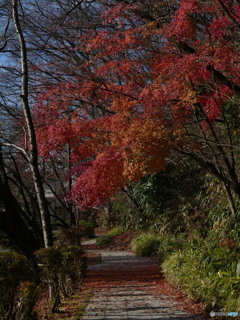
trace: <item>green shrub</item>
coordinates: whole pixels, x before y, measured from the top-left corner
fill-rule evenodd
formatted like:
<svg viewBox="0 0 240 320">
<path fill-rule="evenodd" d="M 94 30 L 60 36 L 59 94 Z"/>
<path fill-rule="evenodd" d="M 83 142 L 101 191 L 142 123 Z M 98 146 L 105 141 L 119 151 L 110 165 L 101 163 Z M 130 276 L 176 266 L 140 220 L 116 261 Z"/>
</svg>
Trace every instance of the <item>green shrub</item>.
<svg viewBox="0 0 240 320">
<path fill-rule="evenodd" d="M 186 240 L 187 234 L 183 233 L 179 233 L 181 234 L 173 235 L 163 235 L 158 237 L 159 241 L 159 246 L 157 254 L 158 254 L 159 260 L 161 262 L 162 262 L 171 254 L 179 250 L 179 249 L 183 249 L 187 242 Z"/>
<path fill-rule="evenodd" d="M 111 242 L 113 238 L 112 236 L 107 235 L 103 235 L 99 237 L 98 237 L 96 241 L 96 244 L 100 246 L 104 245 Z"/>
<path fill-rule="evenodd" d="M 22 320 L 20 319 L 28 320 L 33 319 L 33 308 L 36 302 L 38 291 L 36 286 L 33 282 L 33 274 L 32 270 L 31 265 L 28 259 L 21 255 L 17 253 L 13 252 L 0 252 L 0 272 L 1 276 L 0 281 L 0 320 Z"/>
<path fill-rule="evenodd" d="M 95 233 L 93 224 L 84 220 L 80 220 L 79 222 L 79 226 L 84 227 L 85 227 L 84 233 L 84 237 L 85 236 L 89 238 L 95 238 Z"/>
<path fill-rule="evenodd" d="M 48 284 L 49 290 L 49 300 L 52 313 L 53 312 L 57 311 L 60 303 L 60 274 L 63 261 L 63 257 L 59 248 L 53 247 L 43 248 L 35 252 L 36 257 L 39 265 L 41 269 L 41 279 L 42 283 Z"/>
<path fill-rule="evenodd" d="M 3 249 L 11 250 L 12 249 L 13 251 L 17 251 L 17 249 L 18 249 L 16 244 L 14 244 L 11 240 L 4 232 L 0 231 L 0 248 Z"/>
<path fill-rule="evenodd" d="M 197 298 L 202 298 L 199 294 L 199 288 L 203 286 L 206 282 L 204 268 L 200 265 L 198 260 L 191 251 L 187 250 L 188 251 L 180 251 L 176 252 L 172 255 L 167 258 L 162 265 L 163 270 L 164 274 L 170 281 L 170 282 L 175 284 L 180 287 L 183 291 L 192 297 Z"/>
<path fill-rule="evenodd" d="M 61 270 L 59 277 L 60 277 L 60 290 L 61 294 L 65 297 L 72 294 L 82 280 L 85 272 L 85 261 L 83 257 L 84 252 L 82 248 L 81 247 L 73 246 L 69 246 L 67 247 L 63 247 L 61 250 L 62 258 L 63 256 Z"/>
<path fill-rule="evenodd" d="M 43 248 L 35 252 L 38 263 L 41 268 L 41 279 L 42 283 L 48 284 L 49 290 L 49 299 L 51 311 L 53 312 L 57 311 L 60 301 L 61 296 L 65 297 L 71 294 L 82 279 L 84 273 L 85 265 L 85 261 L 83 257 L 84 252 L 81 247 L 73 246 L 66 246 L 61 248 L 55 247 Z"/>
<path fill-rule="evenodd" d="M 202 240 L 195 240 L 187 244 L 183 250 L 180 250 L 174 253 L 167 258 L 162 265 L 165 276 L 173 283 L 177 285 L 185 292 L 192 297 L 199 299 L 207 303 L 209 308 L 217 310 L 226 311 L 232 309 L 236 311 L 240 311 L 239 297 L 240 299 L 240 277 L 236 273 L 237 262 L 239 259 L 238 251 L 231 241 L 224 244 L 209 243 Z"/>
<path fill-rule="evenodd" d="M 74 226 L 72 227 L 67 229 L 63 229 L 57 232 L 57 244 L 61 246 L 67 246 L 72 245 L 77 246 L 81 246 L 81 238 L 85 236 L 86 227 L 84 226 Z"/>
<path fill-rule="evenodd" d="M 125 230 L 121 227 L 117 227 L 113 229 L 104 235 L 101 236 L 97 238 L 96 243 L 98 245 L 104 245 L 112 241 L 113 238 L 117 236 L 122 234 L 124 231 Z"/>
<path fill-rule="evenodd" d="M 133 239 L 131 244 L 133 252 L 138 256 L 156 256 L 158 252 L 159 244 L 159 240 L 156 236 L 149 234 L 142 234 L 137 237 L 138 238 Z"/>
<path fill-rule="evenodd" d="M 20 287 L 18 291 L 19 295 L 18 302 L 18 310 L 16 315 L 16 319 L 19 320 L 31 320 L 35 319 L 35 315 L 33 311 L 34 308 L 39 296 L 40 291 L 40 287 L 35 285 L 34 283 L 29 281 L 24 281 L 26 282 L 21 282 Z"/>
</svg>

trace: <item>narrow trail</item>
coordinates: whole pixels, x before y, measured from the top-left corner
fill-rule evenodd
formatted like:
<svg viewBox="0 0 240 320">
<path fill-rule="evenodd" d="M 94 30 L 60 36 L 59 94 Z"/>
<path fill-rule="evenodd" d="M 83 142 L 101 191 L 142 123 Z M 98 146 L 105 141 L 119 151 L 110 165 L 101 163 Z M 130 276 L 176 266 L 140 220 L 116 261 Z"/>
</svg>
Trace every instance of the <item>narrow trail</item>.
<svg viewBox="0 0 240 320">
<path fill-rule="evenodd" d="M 181 308 L 178 302 L 171 299 L 167 296 L 162 294 L 156 293 L 156 283 L 162 279 L 156 258 L 136 257 L 132 252 L 118 251 L 96 250 L 88 250 L 89 256 L 95 257 L 88 267 L 87 274 L 84 283 L 87 286 L 92 288 L 94 293 L 86 309 L 82 319 L 87 320 L 138 320 L 143 319 L 147 320 L 154 319 L 168 320 L 199 319 L 199 317 L 189 313 Z"/>
</svg>

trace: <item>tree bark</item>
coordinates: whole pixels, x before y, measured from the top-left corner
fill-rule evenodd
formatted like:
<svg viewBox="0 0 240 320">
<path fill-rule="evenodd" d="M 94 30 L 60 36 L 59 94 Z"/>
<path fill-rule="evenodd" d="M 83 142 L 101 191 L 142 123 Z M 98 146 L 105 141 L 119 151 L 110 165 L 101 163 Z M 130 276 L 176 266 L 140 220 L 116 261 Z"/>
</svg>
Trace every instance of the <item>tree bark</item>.
<svg viewBox="0 0 240 320">
<path fill-rule="evenodd" d="M 224 185 L 226 191 L 229 204 L 229 206 L 231 210 L 233 217 L 236 219 L 237 210 L 235 202 L 230 188 L 225 184 Z"/>
<path fill-rule="evenodd" d="M 42 180 L 39 169 L 38 162 L 38 152 L 35 131 L 32 117 L 29 104 L 29 96 L 28 87 L 29 83 L 28 74 L 27 51 L 26 45 L 24 37 L 20 23 L 18 12 L 18 0 L 12 0 L 12 11 L 15 29 L 18 37 L 20 47 L 21 65 L 22 78 L 21 93 L 22 106 L 27 129 L 28 136 L 29 142 L 29 162 L 33 178 L 36 193 L 40 210 L 42 226 L 43 235 L 45 247 L 50 247 L 53 243 L 51 229 L 50 218 L 50 214 L 48 206 L 43 187 Z"/>
<path fill-rule="evenodd" d="M 21 207 L 20 206 L 13 195 L 9 186 L 8 179 L 5 171 L 0 145 L 0 202 L 4 205 L 5 211 L 0 213 L 0 230 L 7 234 L 12 241 L 19 247 L 28 258 L 33 259 L 33 252 L 40 248 L 41 244 L 34 236 L 34 234 L 28 226 L 26 221 L 24 221 Z"/>
</svg>

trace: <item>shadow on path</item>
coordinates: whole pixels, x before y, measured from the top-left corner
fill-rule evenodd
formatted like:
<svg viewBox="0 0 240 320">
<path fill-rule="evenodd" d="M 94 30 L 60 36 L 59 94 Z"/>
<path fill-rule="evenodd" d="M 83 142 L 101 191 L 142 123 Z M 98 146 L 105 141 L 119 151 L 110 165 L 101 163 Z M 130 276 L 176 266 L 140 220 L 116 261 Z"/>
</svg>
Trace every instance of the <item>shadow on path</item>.
<svg viewBox="0 0 240 320">
<path fill-rule="evenodd" d="M 162 275 L 159 270 L 157 258 L 136 257 L 130 252 L 103 251 L 95 250 L 90 252 L 98 257 L 95 262 L 88 267 L 87 273 L 84 284 L 94 289 L 94 294 L 89 304 L 84 313 L 83 320 L 142 320 L 160 319 L 162 320 L 193 319 L 200 318 L 180 309 L 177 302 L 172 300 L 167 296 L 155 294 L 156 290 L 155 285 L 162 279 Z M 101 264 L 99 257 L 101 253 Z"/>
</svg>

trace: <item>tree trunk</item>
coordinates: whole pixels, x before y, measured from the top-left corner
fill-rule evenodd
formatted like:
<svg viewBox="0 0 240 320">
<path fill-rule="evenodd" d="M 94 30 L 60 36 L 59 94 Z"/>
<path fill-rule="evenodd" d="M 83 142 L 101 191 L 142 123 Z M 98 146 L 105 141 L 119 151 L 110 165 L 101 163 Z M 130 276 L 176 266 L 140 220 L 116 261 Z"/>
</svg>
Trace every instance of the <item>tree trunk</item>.
<svg viewBox="0 0 240 320">
<path fill-rule="evenodd" d="M 18 10 L 18 0 L 12 0 L 12 4 L 13 18 L 16 32 L 19 40 L 21 60 L 22 81 L 21 90 L 22 107 L 26 124 L 29 142 L 29 162 L 32 173 L 33 179 L 34 184 L 39 206 L 41 218 L 43 235 L 45 247 L 51 246 L 53 242 L 52 237 L 50 219 L 50 214 L 48 206 L 43 187 L 42 180 L 39 169 L 38 162 L 38 154 L 36 138 L 34 126 L 29 104 L 28 81 L 29 83 L 28 74 L 27 50 L 25 41 L 21 27 L 19 19 Z"/>
<path fill-rule="evenodd" d="M 229 206 L 231 210 L 233 216 L 236 220 L 236 217 L 237 211 L 235 202 L 230 188 L 224 183 L 224 186 L 227 193 L 228 203 L 229 201 Z"/>
<path fill-rule="evenodd" d="M 0 230 L 7 234 L 11 240 L 13 240 L 28 258 L 33 259 L 33 252 L 40 248 L 41 244 L 34 236 L 34 234 L 29 227 L 24 219 L 23 220 L 22 210 L 20 206 L 15 198 L 12 193 L 9 186 L 7 177 L 3 163 L 3 160 L 1 152 L 1 145 L 0 148 L 0 201 L 3 205 L 5 209 L 5 212 L 1 212 L 0 217 Z"/>
<path fill-rule="evenodd" d="M 76 221 L 76 217 L 74 215 L 73 209 L 72 205 L 69 205 L 68 208 L 69 208 L 70 220 L 70 225 L 72 226 L 77 225 Z M 67 167 L 68 165 L 68 171 L 70 172 L 71 168 L 72 170 L 71 161 L 70 154 L 71 152 L 69 144 L 68 144 L 67 148 L 68 156 L 68 162 Z M 71 174 L 69 175 L 68 186 L 68 192 L 70 192 L 72 188 L 72 181 Z"/>
</svg>

